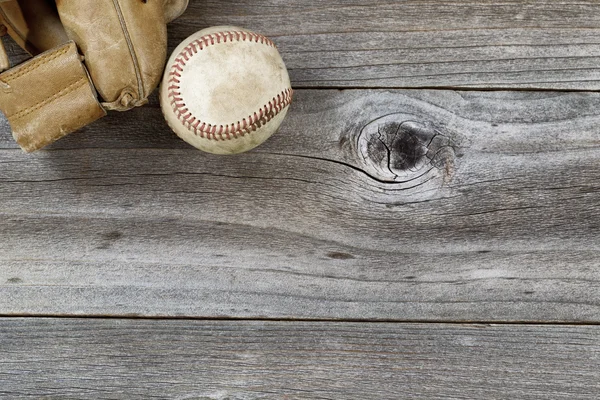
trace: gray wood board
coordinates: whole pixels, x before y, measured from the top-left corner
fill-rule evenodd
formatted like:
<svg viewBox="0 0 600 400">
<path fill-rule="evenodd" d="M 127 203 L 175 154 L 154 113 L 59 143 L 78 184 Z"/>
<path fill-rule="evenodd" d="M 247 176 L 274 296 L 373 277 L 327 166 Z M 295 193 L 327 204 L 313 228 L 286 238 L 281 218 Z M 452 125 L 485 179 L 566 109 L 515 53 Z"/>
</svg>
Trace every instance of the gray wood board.
<svg viewBox="0 0 600 400">
<path fill-rule="evenodd" d="M 397 88 L 436 87 L 585 90 L 600 90 L 600 4 L 595 0 L 562 1 L 546 0 L 479 1 L 419 0 L 397 1 L 369 1 L 359 0 L 339 1 L 301 0 L 292 2 L 285 0 L 258 1 L 246 0 L 192 0 L 186 13 L 169 26 L 169 47 L 171 51 L 182 41 L 196 31 L 215 25 L 234 25 L 247 28 L 271 37 L 278 46 L 288 67 L 294 88 L 374 88 Z M 26 58 L 10 40 L 4 40 L 14 63 Z"/>
<path fill-rule="evenodd" d="M 363 399 L 367 398 L 386 399 L 594 399 L 600 392 L 600 326 L 557 326 L 325 323 L 282 322 L 55 319 L 0 319 L 0 396 L 5 398 L 184 399 Z"/>
<path fill-rule="evenodd" d="M 132 112 L 129 118 L 106 119 L 32 156 L 15 149 L 0 150 L 0 315 L 114 315 L 472 321 L 600 321 L 600 95 L 588 93 L 561 93 L 352 90 L 300 90 L 282 131 L 254 152 L 232 157 L 209 156 L 187 146 L 168 131 L 155 105 Z M 5 145 L 9 142 L 9 132 L 2 130 Z"/>
<path fill-rule="evenodd" d="M 192 1 L 187 12 L 170 26 L 171 48 L 197 30 L 216 25 L 238 25 L 268 35 L 275 40 L 288 66 L 294 87 L 453 87 L 599 90 L 600 85 L 600 4 L 597 0 L 560 1 L 549 0 L 473 1 L 440 0 L 376 1 L 353 0 L 342 1 L 299 0 L 243 1 Z"/>
</svg>

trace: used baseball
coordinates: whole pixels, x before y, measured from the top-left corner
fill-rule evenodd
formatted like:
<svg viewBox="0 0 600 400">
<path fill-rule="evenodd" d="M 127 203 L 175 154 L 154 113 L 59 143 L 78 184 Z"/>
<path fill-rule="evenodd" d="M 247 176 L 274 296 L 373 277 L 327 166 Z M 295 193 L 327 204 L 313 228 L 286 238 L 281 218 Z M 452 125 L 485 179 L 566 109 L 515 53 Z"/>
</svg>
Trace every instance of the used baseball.
<svg viewBox="0 0 600 400">
<path fill-rule="evenodd" d="M 204 151 L 217 154 L 233 154 L 247 151 L 263 143 L 278 129 L 288 110 L 292 97 L 292 91 L 287 70 L 273 42 L 264 36 L 239 28 L 228 26 L 220 26 L 202 30 L 189 37 L 176 48 L 167 65 L 160 91 L 162 111 L 169 125 L 178 136 L 193 146 Z"/>
</svg>

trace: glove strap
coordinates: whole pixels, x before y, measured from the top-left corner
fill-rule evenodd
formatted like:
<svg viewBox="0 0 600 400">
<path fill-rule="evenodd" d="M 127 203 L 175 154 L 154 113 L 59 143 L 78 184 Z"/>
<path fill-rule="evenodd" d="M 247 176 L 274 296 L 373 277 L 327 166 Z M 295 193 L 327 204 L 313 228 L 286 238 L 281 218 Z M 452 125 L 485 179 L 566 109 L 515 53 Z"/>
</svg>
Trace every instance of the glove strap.
<svg viewBox="0 0 600 400">
<path fill-rule="evenodd" d="M 26 152 L 35 151 L 88 124 L 104 116 L 106 112 L 99 103 L 86 69 L 82 63 L 74 42 L 71 41 L 37 56 L 0 75 L 0 106 L 11 126 L 15 140 Z"/>
</svg>

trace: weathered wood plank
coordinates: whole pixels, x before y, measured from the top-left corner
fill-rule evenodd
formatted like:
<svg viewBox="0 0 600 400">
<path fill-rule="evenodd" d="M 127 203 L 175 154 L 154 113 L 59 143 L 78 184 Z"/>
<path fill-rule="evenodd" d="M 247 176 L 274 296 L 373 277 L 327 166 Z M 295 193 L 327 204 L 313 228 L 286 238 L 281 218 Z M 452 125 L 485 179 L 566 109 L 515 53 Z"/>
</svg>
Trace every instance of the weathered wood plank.
<svg viewBox="0 0 600 400">
<path fill-rule="evenodd" d="M 2 319 L 0 323 L 0 395 L 5 398 L 43 398 L 146 399 L 150 398 L 205 399 L 255 399 L 259 398 L 294 399 L 450 399 L 592 399 L 600 392 L 600 326 L 509 326 L 425 324 L 389 324 L 187 321 L 34 319 Z"/>
<path fill-rule="evenodd" d="M 314 0 L 285 1 L 218 0 L 214 1 L 192 1 L 188 12 L 171 26 L 171 42 L 173 46 L 195 31 L 211 25 L 233 25 L 244 26 L 274 37 L 291 72 L 294 87 L 455 87 L 573 89 L 600 90 L 600 4 L 596 0 L 560 1 L 546 0 L 474 1 L 442 0 L 374 1 L 354 0 L 337 2 Z"/>
<path fill-rule="evenodd" d="M 235 25 L 245 27 L 272 37 L 278 45 L 289 69 L 293 85 L 297 88 L 352 87 L 410 88 L 421 87 L 506 88 L 600 90 L 600 4 L 595 0 L 562 1 L 544 0 L 479 1 L 445 0 L 372 1 L 356 0 L 337 2 L 313 0 L 286 1 L 219 0 L 213 1 L 190 1 L 189 11 L 170 25 L 170 50 L 197 30 L 216 25 Z M 13 60 L 23 60 L 22 52 L 9 45 Z"/>
<path fill-rule="evenodd" d="M 233 157 L 213 157 L 182 145 L 167 129 L 157 112 L 139 111 L 140 118 L 118 125 L 103 121 L 86 133 L 60 140 L 51 150 L 28 156 L 17 150 L 0 150 L 0 315 L 38 314 L 263 317 L 473 321 L 600 321 L 600 163 L 600 98 L 599 94 L 421 91 L 301 91 L 283 130 L 255 152 Z M 159 136 L 144 134 L 153 129 Z"/>
</svg>

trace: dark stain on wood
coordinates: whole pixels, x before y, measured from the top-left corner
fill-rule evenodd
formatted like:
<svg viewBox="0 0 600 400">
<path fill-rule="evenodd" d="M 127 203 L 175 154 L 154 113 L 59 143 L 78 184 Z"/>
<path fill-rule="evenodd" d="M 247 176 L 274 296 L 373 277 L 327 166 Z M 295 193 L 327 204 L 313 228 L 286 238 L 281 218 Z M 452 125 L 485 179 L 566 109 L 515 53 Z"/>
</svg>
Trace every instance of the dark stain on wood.
<svg viewBox="0 0 600 400">
<path fill-rule="evenodd" d="M 117 241 L 123 237 L 122 233 L 118 231 L 112 231 L 105 233 L 101 234 L 101 238 L 102 242 L 97 248 L 98 249 L 108 249 L 112 247 L 116 241 Z"/>
<path fill-rule="evenodd" d="M 123 237 L 123 235 L 121 232 L 117 231 L 113 231 L 111 232 L 110 232 L 102 234 L 102 236 L 103 240 L 110 241 L 115 241 Z"/>
<path fill-rule="evenodd" d="M 356 258 L 352 255 L 347 253 L 339 252 L 329 252 L 327 255 L 328 258 L 339 260 L 345 260 L 354 259 Z"/>
</svg>

